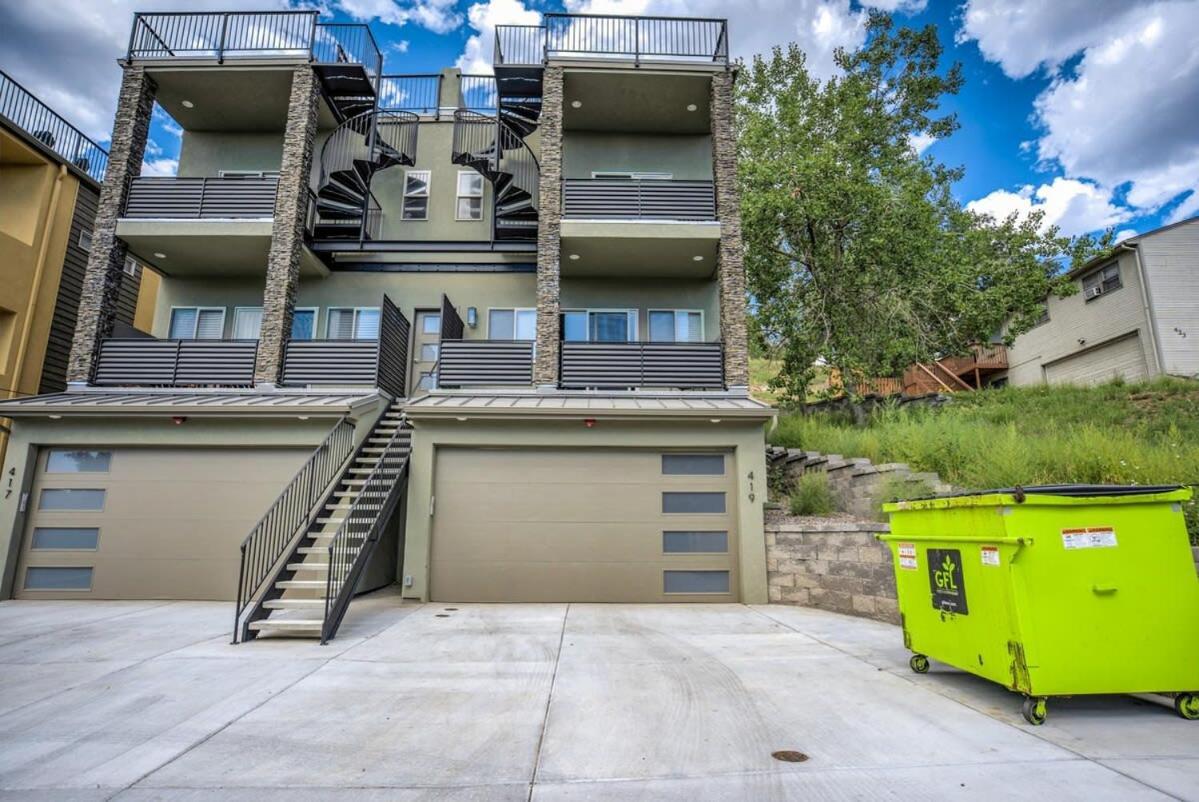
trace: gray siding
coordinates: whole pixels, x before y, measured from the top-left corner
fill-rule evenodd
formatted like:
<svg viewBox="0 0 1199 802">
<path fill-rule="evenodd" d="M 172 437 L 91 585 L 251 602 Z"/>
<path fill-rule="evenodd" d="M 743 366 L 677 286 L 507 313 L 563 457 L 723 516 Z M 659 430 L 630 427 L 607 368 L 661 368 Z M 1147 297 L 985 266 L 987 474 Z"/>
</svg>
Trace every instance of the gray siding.
<svg viewBox="0 0 1199 802">
<path fill-rule="evenodd" d="M 1193 219 L 1174 227 L 1143 237 L 1139 245 L 1164 372 L 1173 375 L 1193 377 L 1199 375 L 1199 219 Z"/>
</svg>

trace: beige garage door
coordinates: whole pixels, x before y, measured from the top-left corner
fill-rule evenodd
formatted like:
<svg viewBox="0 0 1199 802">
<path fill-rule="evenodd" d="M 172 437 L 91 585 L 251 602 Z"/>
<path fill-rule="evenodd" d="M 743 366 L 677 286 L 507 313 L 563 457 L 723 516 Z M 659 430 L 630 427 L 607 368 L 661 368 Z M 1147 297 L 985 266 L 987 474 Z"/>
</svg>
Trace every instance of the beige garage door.
<svg viewBox="0 0 1199 802">
<path fill-rule="evenodd" d="M 1111 381 L 1118 377 L 1130 382 L 1144 380 L 1148 375 L 1143 346 L 1138 335 L 1132 335 L 1067 358 L 1055 361 L 1044 366 L 1046 382 L 1052 384 L 1093 385 Z"/>
<path fill-rule="evenodd" d="M 41 449 L 28 506 L 27 526 L 18 565 L 14 595 L 23 598 L 170 599 L 230 600 L 235 596 L 240 543 L 309 454 L 306 449 L 118 449 L 57 447 Z"/>
<path fill-rule="evenodd" d="M 737 595 L 735 482 L 732 454 L 615 450 L 498 450 L 446 448 L 436 454 L 430 594 L 433 600 L 451 602 L 563 601 L 602 602 L 736 601 Z"/>
</svg>

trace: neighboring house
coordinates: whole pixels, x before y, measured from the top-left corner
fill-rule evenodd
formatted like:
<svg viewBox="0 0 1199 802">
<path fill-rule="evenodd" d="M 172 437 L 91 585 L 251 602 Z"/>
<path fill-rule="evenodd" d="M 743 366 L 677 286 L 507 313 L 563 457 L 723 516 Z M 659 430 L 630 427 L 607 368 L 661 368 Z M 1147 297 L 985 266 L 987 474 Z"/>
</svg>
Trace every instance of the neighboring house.
<svg viewBox="0 0 1199 802">
<path fill-rule="evenodd" d="M 1017 337 L 1008 351 L 1008 370 L 994 378 L 1018 386 L 1034 384 L 1098 384 L 1118 378 L 1133 382 L 1168 375 L 1194 378 L 1199 376 L 1199 218 L 1193 218 L 1123 240 L 1109 257 L 1094 260 L 1070 273 L 1080 290 L 1067 298 L 1049 297 L 1041 324 Z"/>
<path fill-rule="evenodd" d="M 65 390 L 67 367 L 99 193 L 108 153 L 0 70 L 0 400 Z M 142 282 L 143 268 L 130 258 L 114 316 L 122 325 L 133 326 L 139 302 L 143 311 L 154 306 L 153 280 Z M 0 466 L 4 460 L 9 422 L 0 415 Z"/>
<path fill-rule="evenodd" d="M 138 14 L 134 21 L 74 346 L 67 392 L 0 404 L 16 421 L 8 467 L 21 499 L 0 508 L 4 597 L 238 599 L 238 638 L 266 632 L 332 636 L 354 592 L 399 582 L 406 598 L 442 601 L 766 601 L 764 430 L 774 411 L 750 398 L 727 26 L 720 20 L 609 18 L 547 14 L 542 25 L 497 28 L 495 75 L 389 74 L 367 26 L 319 23 L 315 11 L 250 14 Z M 149 340 L 113 334 L 126 252 L 150 263 L 163 277 Z M 155 101 L 184 130 L 177 178 L 138 176 Z"/>
</svg>

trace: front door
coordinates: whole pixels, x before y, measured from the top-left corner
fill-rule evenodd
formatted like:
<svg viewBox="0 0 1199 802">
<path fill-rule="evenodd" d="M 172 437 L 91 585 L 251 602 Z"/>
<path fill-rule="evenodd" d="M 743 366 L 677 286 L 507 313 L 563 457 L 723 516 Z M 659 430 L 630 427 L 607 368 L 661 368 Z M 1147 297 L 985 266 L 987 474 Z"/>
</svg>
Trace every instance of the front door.
<svg viewBox="0 0 1199 802">
<path fill-rule="evenodd" d="M 415 318 L 415 332 L 413 345 L 412 385 L 414 393 L 434 389 L 436 385 L 436 365 L 439 355 L 441 316 L 439 310 L 417 310 Z"/>
</svg>

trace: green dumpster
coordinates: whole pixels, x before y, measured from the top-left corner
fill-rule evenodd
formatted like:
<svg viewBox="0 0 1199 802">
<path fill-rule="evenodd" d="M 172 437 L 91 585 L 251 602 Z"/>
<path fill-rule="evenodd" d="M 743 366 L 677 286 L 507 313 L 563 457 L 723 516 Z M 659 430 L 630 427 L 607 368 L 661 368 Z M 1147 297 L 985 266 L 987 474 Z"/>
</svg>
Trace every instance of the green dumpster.
<svg viewBox="0 0 1199 802">
<path fill-rule="evenodd" d="M 1017 488 L 889 504 L 890 534 L 880 536 L 892 552 L 905 647 L 913 651 L 910 667 L 919 674 L 928 671 L 930 658 L 994 681 L 1024 695 L 1023 715 L 1032 725 L 1044 722 L 1048 697 L 1090 694 L 1151 693 L 1172 695 L 1176 711 L 1186 719 L 1199 719 L 1199 578 L 1190 549 L 1181 506 L 1192 494 L 1183 487 L 1071 486 Z"/>
</svg>

